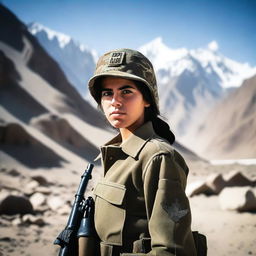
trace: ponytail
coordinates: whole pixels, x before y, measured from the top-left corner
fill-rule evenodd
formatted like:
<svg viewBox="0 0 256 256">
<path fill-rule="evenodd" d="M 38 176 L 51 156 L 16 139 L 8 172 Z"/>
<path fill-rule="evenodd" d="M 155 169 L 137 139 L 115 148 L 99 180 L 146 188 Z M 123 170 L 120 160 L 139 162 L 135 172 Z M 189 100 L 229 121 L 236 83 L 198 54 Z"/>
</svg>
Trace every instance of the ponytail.
<svg viewBox="0 0 256 256">
<path fill-rule="evenodd" d="M 171 144 L 173 144 L 175 140 L 175 136 L 170 129 L 169 125 L 163 120 L 161 118 L 157 117 L 153 120 L 152 121 L 153 127 L 156 133 L 157 134 L 161 137 L 165 139 Z"/>
<path fill-rule="evenodd" d="M 152 122 L 154 131 L 156 132 L 156 134 L 165 139 L 171 144 L 173 144 L 175 140 L 175 136 L 170 129 L 168 123 L 163 120 L 163 119 L 159 117 L 159 111 L 155 99 L 153 99 L 152 95 L 149 90 L 148 86 L 146 86 L 143 82 L 139 81 L 134 81 L 138 88 L 142 94 L 145 101 L 151 104 L 150 105 L 150 106 L 145 108 L 144 116 L 145 120 L 145 122 L 150 121 Z"/>
<path fill-rule="evenodd" d="M 175 140 L 175 136 L 170 129 L 169 125 L 163 120 L 159 117 L 156 116 L 152 119 L 151 119 L 153 126 L 154 130 L 156 133 L 156 134 L 165 139 L 171 144 L 173 144 Z"/>
</svg>

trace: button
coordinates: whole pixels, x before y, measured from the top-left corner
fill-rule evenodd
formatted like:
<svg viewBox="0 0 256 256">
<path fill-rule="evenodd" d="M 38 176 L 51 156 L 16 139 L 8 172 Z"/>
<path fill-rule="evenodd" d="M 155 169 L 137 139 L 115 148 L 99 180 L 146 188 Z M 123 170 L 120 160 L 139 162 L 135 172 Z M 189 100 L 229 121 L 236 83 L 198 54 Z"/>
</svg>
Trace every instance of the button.
<svg viewBox="0 0 256 256">
<path fill-rule="evenodd" d="M 110 156 L 109 159 L 111 162 L 113 160 L 113 156 Z"/>
</svg>

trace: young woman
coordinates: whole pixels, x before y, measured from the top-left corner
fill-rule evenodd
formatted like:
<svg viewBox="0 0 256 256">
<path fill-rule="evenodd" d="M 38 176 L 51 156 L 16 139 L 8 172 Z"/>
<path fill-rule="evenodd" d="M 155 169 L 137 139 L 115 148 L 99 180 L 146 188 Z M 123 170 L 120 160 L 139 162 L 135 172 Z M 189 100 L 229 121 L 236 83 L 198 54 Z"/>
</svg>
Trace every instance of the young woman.
<svg viewBox="0 0 256 256">
<path fill-rule="evenodd" d="M 191 230 L 191 213 L 189 203 L 184 191 L 185 191 L 188 168 L 182 157 L 171 145 L 176 139 L 170 130 L 168 124 L 158 117 L 159 111 L 157 87 L 154 70 L 150 61 L 139 52 L 129 49 L 121 49 L 108 52 L 99 59 L 94 76 L 89 80 L 89 88 L 92 95 L 99 105 L 110 124 L 115 128 L 119 130 L 119 134 L 101 148 L 101 156 L 104 169 L 104 177 L 96 186 L 94 190 L 95 198 L 95 227 L 100 240 L 100 256 L 152 255 L 156 256 L 187 255 L 192 256 L 197 254 Z"/>
</svg>

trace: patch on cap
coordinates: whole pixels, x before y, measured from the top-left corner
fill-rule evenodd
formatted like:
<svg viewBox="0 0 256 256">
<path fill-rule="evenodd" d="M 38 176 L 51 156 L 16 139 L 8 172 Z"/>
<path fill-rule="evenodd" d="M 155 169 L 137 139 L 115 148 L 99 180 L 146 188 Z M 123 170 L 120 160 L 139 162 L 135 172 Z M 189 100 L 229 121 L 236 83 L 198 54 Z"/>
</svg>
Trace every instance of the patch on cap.
<svg viewBox="0 0 256 256">
<path fill-rule="evenodd" d="M 110 67 L 119 66 L 123 63 L 125 54 L 125 52 L 113 52 L 110 56 L 109 62 L 108 66 Z"/>
</svg>

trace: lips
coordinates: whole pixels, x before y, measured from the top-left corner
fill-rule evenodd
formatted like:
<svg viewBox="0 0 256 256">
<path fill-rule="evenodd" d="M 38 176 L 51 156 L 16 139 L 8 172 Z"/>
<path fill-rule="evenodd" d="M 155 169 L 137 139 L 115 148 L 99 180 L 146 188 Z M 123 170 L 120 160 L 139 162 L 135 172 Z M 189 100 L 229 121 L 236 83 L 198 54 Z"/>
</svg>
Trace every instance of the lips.
<svg viewBox="0 0 256 256">
<path fill-rule="evenodd" d="M 126 114 L 124 112 L 115 110 L 116 111 L 112 111 L 110 114 L 111 117 L 115 119 L 116 118 L 121 118 Z"/>
<path fill-rule="evenodd" d="M 119 111 L 114 111 L 109 114 L 111 115 L 124 115 L 126 113 Z"/>
</svg>

